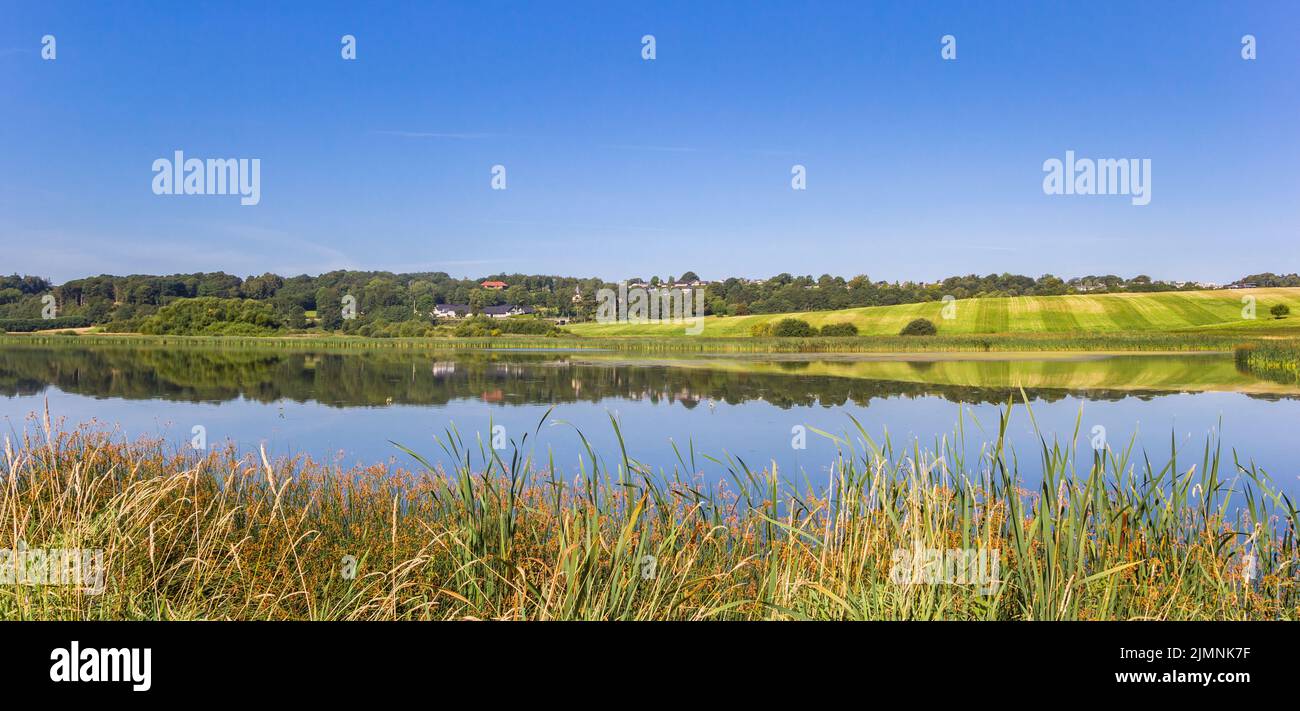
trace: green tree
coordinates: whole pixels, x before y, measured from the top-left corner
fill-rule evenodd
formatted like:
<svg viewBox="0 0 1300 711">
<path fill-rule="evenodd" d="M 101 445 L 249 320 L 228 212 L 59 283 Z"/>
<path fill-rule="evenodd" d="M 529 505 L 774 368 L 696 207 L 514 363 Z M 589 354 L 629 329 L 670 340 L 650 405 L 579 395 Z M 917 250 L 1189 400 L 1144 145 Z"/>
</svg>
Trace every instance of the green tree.
<svg viewBox="0 0 1300 711">
<path fill-rule="evenodd" d="M 200 297 L 192 299 L 180 299 L 162 308 L 155 314 L 144 320 L 140 327 L 141 333 L 152 334 L 199 335 L 264 335 L 274 332 L 282 325 L 271 303 L 240 299 L 224 299 L 213 297 Z"/>
<path fill-rule="evenodd" d="M 933 323 L 927 319 L 919 318 L 910 322 L 901 330 L 899 335 L 906 336 L 929 336 L 936 335 L 937 329 Z"/>
<path fill-rule="evenodd" d="M 821 327 L 820 332 L 821 336 L 835 337 L 858 336 L 858 328 L 853 323 L 834 323 L 832 324 L 827 324 Z"/>
<path fill-rule="evenodd" d="M 318 324 L 322 329 L 332 331 L 343 327 L 341 295 L 337 288 L 322 288 L 317 291 L 315 298 Z"/>
<path fill-rule="evenodd" d="M 772 325 L 771 335 L 777 337 L 809 337 L 814 336 L 817 334 L 809 323 L 800 319 L 786 318 L 778 321 Z"/>
</svg>

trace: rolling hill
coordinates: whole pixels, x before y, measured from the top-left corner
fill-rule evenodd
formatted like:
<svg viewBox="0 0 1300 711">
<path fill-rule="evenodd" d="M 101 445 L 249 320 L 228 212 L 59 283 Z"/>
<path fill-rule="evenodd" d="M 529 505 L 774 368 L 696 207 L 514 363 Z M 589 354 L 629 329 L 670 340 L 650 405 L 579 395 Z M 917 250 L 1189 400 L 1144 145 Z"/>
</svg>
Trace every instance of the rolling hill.
<svg viewBox="0 0 1300 711">
<path fill-rule="evenodd" d="M 1098 333 L 1216 329 L 1283 330 L 1300 329 L 1300 288 L 1264 288 L 1254 289 L 971 299 L 956 301 L 952 319 L 942 319 L 943 302 L 933 302 L 824 311 L 725 317 L 706 317 L 703 335 L 717 337 L 750 336 L 753 325 L 788 318 L 804 319 L 816 328 L 826 324 L 848 322 L 857 326 L 861 335 L 894 335 L 913 318 L 929 318 L 942 334 Z M 610 324 L 582 323 L 568 326 L 573 333 L 583 336 L 611 336 L 684 335 L 682 324 Z M 1292 315 L 1282 320 L 1271 318 L 1268 308 L 1280 302 L 1289 305 Z M 1256 319 L 1243 319 L 1243 298 L 1255 298 Z"/>
</svg>

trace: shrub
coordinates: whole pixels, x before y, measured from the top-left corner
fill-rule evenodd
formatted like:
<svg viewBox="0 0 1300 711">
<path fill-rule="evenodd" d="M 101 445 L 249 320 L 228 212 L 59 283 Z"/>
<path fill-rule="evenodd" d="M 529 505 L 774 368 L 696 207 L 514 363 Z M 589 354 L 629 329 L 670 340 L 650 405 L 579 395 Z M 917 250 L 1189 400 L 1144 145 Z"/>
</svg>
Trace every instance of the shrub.
<svg viewBox="0 0 1300 711">
<path fill-rule="evenodd" d="M 551 335 L 555 330 L 553 323 L 544 319 L 526 316 L 521 316 L 495 320 L 495 328 L 502 333 L 511 334 L 538 335 Z"/>
<path fill-rule="evenodd" d="M 1277 319 L 1281 319 L 1287 317 L 1290 313 L 1290 308 L 1285 304 L 1281 304 L 1279 303 L 1270 308 L 1270 313 Z"/>
<path fill-rule="evenodd" d="M 391 322 L 382 319 L 368 323 L 364 323 L 355 330 L 357 335 L 370 338 L 411 338 L 430 337 L 436 334 L 435 328 L 426 321 L 411 319 L 403 321 Z"/>
<path fill-rule="evenodd" d="M 496 319 L 485 317 L 472 317 L 456 324 L 453 334 L 458 337 L 474 337 L 495 336 L 503 334 L 546 335 L 556 335 L 556 328 L 551 322 L 543 319 L 531 317 L 515 317 L 500 319 Z"/>
<path fill-rule="evenodd" d="M 770 337 L 772 334 L 771 324 L 767 322 L 762 322 L 751 325 L 750 332 L 751 336 L 756 337 Z"/>
<path fill-rule="evenodd" d="M 898 334 L 902 336 L 931 336 L 937 334 L 937 329 L 933 323 L 927 319 L 919 318 L 908 323 Z"/>
<path fill-rule="evenodd" d="M 858 336 L 858 329 L 853 323 L 836 323 L 832 324 L 827 324 L 821 327 L 819 335 L 827 337 L 854 336 Z"/>
<path fill-rule="evenodd" d="M 86 327 L 93 324 L 83 316 L 68 316 L 51 319 L 35 318 L 24 318 L 0 319 L 0 332 L 25 332 Z"/>
<path fill-rule="evenodd" d="M 771 326 L 771 335 L 777 337 L 808 337 L 815 336 L 816 332 L 808 322 L 799 319 L 788 318 L 777 321 Z"/>
<path fill-rule="evenodd" d="M 140 324 L 140 332 L 148 334 L 173 335 L 236 335 L 243 336 L 266 335 L 273 333 L 280 327 L 281 323 L 271 303 L 232 298 L 201 297 L 190 299 L 179 299 L 165 306 Z"/>
</svg>

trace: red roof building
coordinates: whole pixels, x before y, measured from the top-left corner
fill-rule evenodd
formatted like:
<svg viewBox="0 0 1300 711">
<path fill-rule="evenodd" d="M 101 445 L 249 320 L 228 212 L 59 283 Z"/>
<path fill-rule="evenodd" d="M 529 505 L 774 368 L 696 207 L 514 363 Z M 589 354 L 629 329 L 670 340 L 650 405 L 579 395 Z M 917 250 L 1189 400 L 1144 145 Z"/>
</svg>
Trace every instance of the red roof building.
<svg viewBox="0 0 1300 711">
<path fill-rule="evenodd" d="M 489 280 L 491 281 L 485 281 L 480 284 L 482 288 L 494 290 L 500 290 L 507 287 L 506 283 L 499 281 Z"/>
</svg>

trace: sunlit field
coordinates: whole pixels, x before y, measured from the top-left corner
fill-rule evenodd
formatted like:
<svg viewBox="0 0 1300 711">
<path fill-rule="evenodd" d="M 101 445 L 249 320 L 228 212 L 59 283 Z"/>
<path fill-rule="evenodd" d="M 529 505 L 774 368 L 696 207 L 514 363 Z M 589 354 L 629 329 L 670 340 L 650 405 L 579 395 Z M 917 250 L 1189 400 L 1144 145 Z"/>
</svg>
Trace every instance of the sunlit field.
<svg viewBox="0 0 1300 711">
<path fill-rule="evenodd" d="M 991 334 L 1092 334 L 1230 329 L 1248 332 L 1285 331 L 1300 333 L 1300 318 L 1272 319 L 1267 310 L 1277 303 L 1288 305 L 1293 312 L 1300 313 L 1300 288 L 1250 289 L 969 299 L 953 302 L 952 318 L 943 318 L 944 302 L 930 302 L 826 311 L 704 318 L 704 336 L 723 337 L 749 336 L 754 325 L 790 318 L 803 319 L 816 328 L 833 323 L 853 323 L 862 335 L 888 336 L 897 334 L 911 320 L 923 317 L 932 321 L 942 335 Z M 589 336 L 685 335 L 682 324 L 582 323 L 568 327 L 574 334 Z M 1255 305 L 1255 319 L 1243 318 L 1243 297 L 1253 297 Z"/>
</svg>

